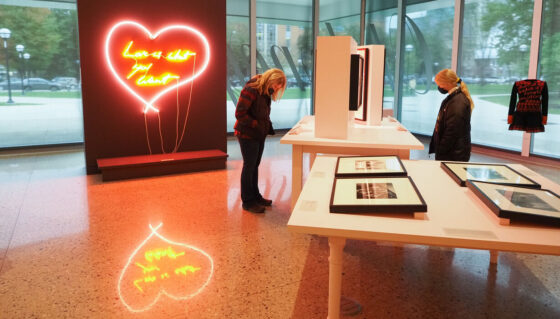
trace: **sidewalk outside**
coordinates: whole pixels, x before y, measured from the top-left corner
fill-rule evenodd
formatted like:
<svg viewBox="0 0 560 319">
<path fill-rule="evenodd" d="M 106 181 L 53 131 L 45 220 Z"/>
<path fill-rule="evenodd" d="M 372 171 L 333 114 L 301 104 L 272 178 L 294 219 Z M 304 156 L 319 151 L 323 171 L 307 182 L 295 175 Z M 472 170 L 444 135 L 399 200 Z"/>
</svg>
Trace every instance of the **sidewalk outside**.
<svg viewBox="0 0 560 319">
<path fill-rule="evenodd" d="M 0 148 L 33 145 L 65 143 L 83 142 L 83 126 L 82 101 L 78 98 L 49 98 L 14 96 L 14 100 L 18 105 L 0 105 Z M 481 99 L 477 96 L 473 96 L 475 107 L 471 120 L 472 130 L 471 134 L 473 143 L 521 151 L 522 131 L 509 131 L 507 121 L 507 107 Z M 431 91 L 426 94 L 403 98 L 402 124 L 411 131 L 431 136 L 439 107 L 444 96 L 435 91 Z M 303 116 L 310 114 L 310 99 L 290 99 L 273 102 L 271 116 L 274 127 L 278 129 L 292 128 Z M 554 154 L 560 157 L 560 114 L 549 114 L 545 133 L 537 133 L 534 137 L 534 152 L 542 154 Z M 235 120 L 235 105 L 229 100 L 226 106 L 228 131 L 232 131 Z M 386 105 L 392 98 L 385 98 Z"/>
</svg>

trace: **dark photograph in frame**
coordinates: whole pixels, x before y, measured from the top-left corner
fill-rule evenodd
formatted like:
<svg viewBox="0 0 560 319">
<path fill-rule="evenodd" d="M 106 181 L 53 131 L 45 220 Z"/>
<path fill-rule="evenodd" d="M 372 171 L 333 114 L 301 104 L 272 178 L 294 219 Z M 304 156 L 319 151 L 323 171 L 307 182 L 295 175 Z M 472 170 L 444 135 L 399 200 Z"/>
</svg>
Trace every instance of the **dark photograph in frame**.
<svg viewBox="0 0 560 319">
<path fill-rule="evenodd" d="M 500 218 L 505 218 L 513 221 L 530 222 L 538 223 L 548 225 L 560 226 L 560 196 L 550 190 L 511 186 L 507 185 L 485 182 L 469 180 L 466 186 L 491 209 L 490 210 Z"/>
<path fill-rule="evenodd" d="M 335 178 L 333 185 L 330 202 L 330 213 L 404 213 L 427 212 L 427 205 L 411 178 L 407 176 L 389 176 L 387 177 L 347 177 Z"/>
<path fill-rule="evenodd" d="M 362 89 L 360 93 L 362 96 L 362 103 L 358 107 L 357 111 L 355 113 L 355 120 L 366 121 L 367 119 L 368 97 L 369 75 L 369 48 L 358 48 L 358 54 L 363 57 L 364 61 L 362 65 L 361 76 L 360 84 L 362 85 Z"/>
<path fill-rule="evenodd" d="M 387 156 L 342 156 L 338 157 L 335 172 L 335 177 L 373 177 L 377 176 L 381 177 L 386 176 L 407 176 L 407 172 L 402 162 L 398 156 L 392 155 Z"/>
<path fill-rule="evenodd" d="M 459 162 L 441 162 L 441 168 L 458 184 L 465 188 L 467 180 L 472 180 L 495 183 L 505 185 L 529 188 L 540 189 L 541 185 L 505 164 L 491 164 L 481 163 Z"/>
</svg>

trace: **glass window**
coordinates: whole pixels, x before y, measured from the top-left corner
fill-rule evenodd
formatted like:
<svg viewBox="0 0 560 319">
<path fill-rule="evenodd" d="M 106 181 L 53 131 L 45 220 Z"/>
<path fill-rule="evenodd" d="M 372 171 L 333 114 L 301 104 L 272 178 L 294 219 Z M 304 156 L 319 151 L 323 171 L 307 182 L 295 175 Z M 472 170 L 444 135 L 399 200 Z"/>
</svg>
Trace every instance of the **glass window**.
<svg viewBox="0 0 560 319">
<path fill-rule="evenodd" d="M 227 64 L 227 103 L 226 107 L 227 131 L 232 133 L 235 122 L 235 109 L 240 92 L 245 83 L 249 80 L 251 71 L 250 68 L 250 30 L 249 7 L 249 0 L 228 0 L 226 8 Z"/>
<path fill-rule="evenodd" d="M 344 1 L 332 0 L 321 0 L 319 12 L 320 16 L 319 23 L 319 36 L 335 36 L 348 35 L 352 36 L 358 45 L 360 44 L 360 20 L 361 0 L 348 0 Z"/>
<path fill-rule="evenodd" d="M 76 4 L 68 4 L 41 2 L 45 7 L 38 7 L 38 1 L 34 2 L 32 7 L 28 7 L 25 2 L 21 5 L 5 5 L 14 1 L 0 1 L 0 27 L 10 30 L 10 38 L 0 39 L 0 54 L 0 148 L 39 145 L 83 142 L 83 126 L 80 84 L 79 58 Z"/>
<path fill-rule="evenodd" d="M 522 131 L 509 131 L 507 121 L 508 109 L 512 87 L 515 81 L 526 78 L 528 73 L 529 55 L 532 27 L 533 1 L 496 0 L 488 1 L 466 0 L 465 5 L 462 49 L 459 74 L 468 86 L 475 105 L 472 115 L 471 122 L 472 130 L 471 135 L 473 143 L 519 151 L 522 146 Z"/>
<path fill-rule="evenodd" d="M 278 68 L 283 70 L 287 77 L 287 87 L 283 97 L 279 102 L 272 102 L 271 119 L 275 129 L 285 129 L 293 127 L 303 116 L 310 114 L 311 104 L 311 94 L 313 59 L 312 0 L 257 0 L 257 27 L 257 73 L 261 73 L 270 68 Z"/>
<path fill-rule="evenodd" d="M 445 0 L 443 1 L 430 1 L 415 5 L 406 6 L 405 29 L 405 38 L 403 66 L 403 93 L 401 120 L 404 126 L 413 132 L 428 135 L 432 135 L 440 105 L 445 96 L 439 93 L 433 77 L 442 69 L 451 68 L 452 45 L 453 37 L 454 0 Z"/>
<path fill-rule="evenodd" d="M 394 95 L 395 58 L 397 18 L 397 0 L 387 1 L 379 1 L 369 0 L 366 2 L 365 25 L 365 44 L 379 44 L 385 46 L 385 67 L 384 86 L 383 107 L 386 109 L 393 109 Z"/>
<path fill-rule="evenodd" d="M 547 81 L 549 98 L 548 103 L 548 115 L 547 122 L 544 133 L 535 133 L 533 139 L 532 152 L 535 154 L 560 158 L 560 66 L 558 62 L 560 59 L 560 26 L 558 23 L 558 18 L 560 14 L 560 0 L 545 0 L 543 3 L 543 17 L 541 33 L 541 47 L 539 67 L 539 79 Z"/>
</svg>

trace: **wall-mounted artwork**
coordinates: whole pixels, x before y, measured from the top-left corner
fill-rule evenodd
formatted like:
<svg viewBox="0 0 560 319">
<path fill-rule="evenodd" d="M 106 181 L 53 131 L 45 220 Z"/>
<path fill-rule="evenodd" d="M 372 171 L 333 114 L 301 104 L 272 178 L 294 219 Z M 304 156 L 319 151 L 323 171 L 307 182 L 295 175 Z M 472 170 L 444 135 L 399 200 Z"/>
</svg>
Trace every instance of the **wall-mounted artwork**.
<svg viewBox="0 0 560 319">
<path fill-rule="evenodd" d="M 153 33 L 142 24 L 134 21 L 121 21 L 112 26 L 106 37 L 105 46 L 105 55 L 107 66 L 117 81 L 121 84 L 123 89 L 127 91 L 137 99 L 144 114 L 144 122 L 149 121 L 147 112 L 154 112 L 161 123 L 159 112 L 163 108 L 170 108 L 175 111 L 176 121 L 179 129 L 175 132 L 175 144 L 167 150 L 161 141 L 161 153 L 175 153 L 179 149 L 187 129 L 191 104 L 191 98 L 185 103 L 180 103 L 178 98 L 175 105 L 171 105 L 157 102 L 163 95 L 175 93 L 178 97 L 180 88 L 187 86 L 191 97 L 193 92 L 196 78 L 205 71 L 210 61 L 210 47 L 205 35 L 196 29 L 184 24 L 168 25 Z M 150 141 L 150 134 L 148 125 L 146 125 L 146 138 L 149 154 L 160 152 L 152 149 L 151 145 L 158 141 Z M 163 129 L 159 124 L 157 134 L 163 139 Z"/>
<path fill-rule="evenodd" d="M 183 152 L 190 158 L 202 151 L 218 151 L 227 157 L 226 130 L 226 39 L 225 2 L 220 0 L 192 1 L 165 0 L 153 1 L 121 0 L 99 0 L 93 1 L 77 0 L 79 26 L 80 57 L 84 127 L 84 138 L 87 174 L 102 173 L 98 160 L 117 159 L 129 166 L 139 166 L 131 157 L 143 156 L 142 160 L 149 162 L 150 166 L 141 166 L 144 172 L 135 176 L 152 176 L 182 172 L 221 168 L 225 167 L 225 158 L 217 160 L 197 159 L 178 168 L 175 161 Z M 164 155 L 165 162 L 160 161 L 159 155 Z"/>
</svg>

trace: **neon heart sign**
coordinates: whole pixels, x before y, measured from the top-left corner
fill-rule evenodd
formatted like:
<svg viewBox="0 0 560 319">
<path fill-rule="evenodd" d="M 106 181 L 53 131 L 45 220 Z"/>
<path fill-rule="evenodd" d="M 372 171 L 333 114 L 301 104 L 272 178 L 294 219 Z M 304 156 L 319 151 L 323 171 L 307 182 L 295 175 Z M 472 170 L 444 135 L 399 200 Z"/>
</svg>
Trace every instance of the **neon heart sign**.
<svg viewBox="0 0 560 319">
<path fill-rule="evenodd" d="M 139 312 L 149 310 L 164 295 L 175 300 L 187 300 L 199 294 L 208 284 L 213 274 L 214 269 L 213 260 L 207 253 L 196 247 L 189 245 L 172 241 L 165 238 L 158 231 L 162 224 L 155 227 L 150 226 L 151 233 L 136 249 L 130 257 L 119 278 L 118 285 L 119 296 L 124 305 L 132 312 Z"/>
<path fill-rule="evenodd" d="M 123 21 L 114 25 L 107 34 L 105 45 L 105 52 L 106 62 L 111 72 L 122 86 L 145 105 L 144 112 L 152 110 L 158 113 L 159 109 L 153 104 L 162 96 L 168 92 L 192 81 L 203 73 L 209 64 L 210 56 L 210 48 L 206 37 L 199 31 L 189 26 L 183 25 L 171 25 L 163 28 L 153 34 L 141 24 L 133 21 Z"/>
</svg>

